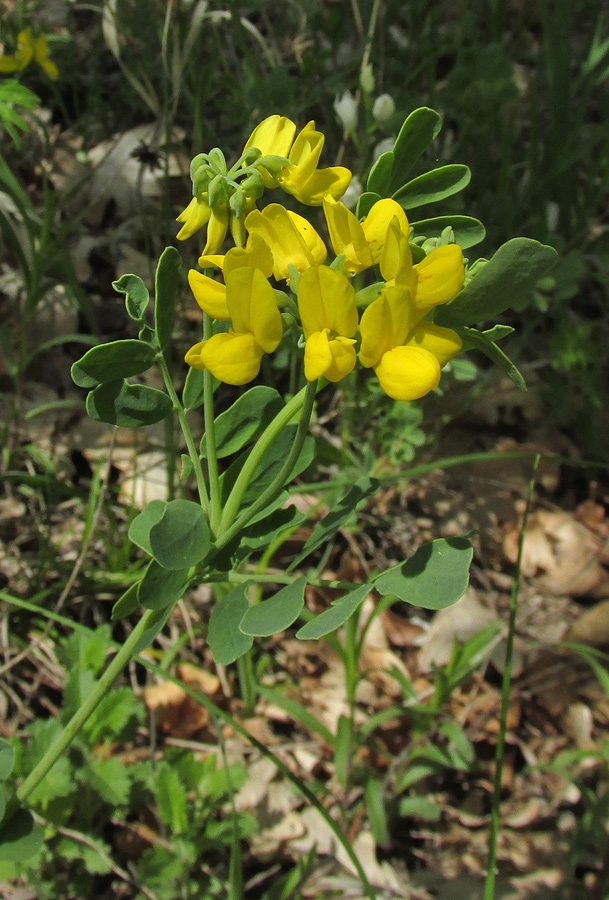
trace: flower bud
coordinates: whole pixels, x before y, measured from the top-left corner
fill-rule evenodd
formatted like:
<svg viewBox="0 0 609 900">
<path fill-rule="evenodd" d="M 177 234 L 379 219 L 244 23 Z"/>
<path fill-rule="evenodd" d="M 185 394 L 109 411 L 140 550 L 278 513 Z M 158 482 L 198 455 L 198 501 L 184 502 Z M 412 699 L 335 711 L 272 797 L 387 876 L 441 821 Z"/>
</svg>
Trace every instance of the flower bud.
<svg viewBox="0 0 609 900">
<path fill-rule="evenodd" d="M 241 187 L 246 197 L 255 200 L 259 199 L 264 194 L 264 182 L 260 172 L 254 172 L 241 182 Z"/>
<path fill-rule="evenodd" d="M 190 166 L 190 174 L 191 180 L 194 180 L 194 177 L 197 171 L 208 162 L 208 155 L 204 153 L 200 153 L 195 156 L 192 160 Z"/>
<path fill-rule="evenodd" d="M 360 86 L 365 93 L 369 94 L 373 92 L 375 85 L 375 81 L 372 67 L 369 63 L 361 67 L 360 76 Z"/>
<path fill-rule="evenodd" d="M 219 173 L 223 174 L 227 174 L 228 171 L 225 157 L 221 149 L 216 147 L 209 151 L 209 159 Z"/>
<path fill-rule="evenodd" d="M 372 115 L 377 122 L 385 122 L 392 116 L 395 110 L 395 104 L 393 98 L 388 94 L 383 94 L 378 96 L 374 102 L 372 110 Z"/>
<path fill-rule="evenodd" d="M 209 185 L 209 205 L 212 210 L 226 207 L 229 197 L 229 187 L 225 178 L 221 175 L 216 175 L 211 181 Z"/>
<path fill-rule="evenodd" d="M 350 132 L 355 129 L 357 122 L 358 114 L 356 101 L 350 92 L 346 91 L 340 97 L 336 96 L 333 106 L 336 114 L 346 132 Z"/>
</svg>

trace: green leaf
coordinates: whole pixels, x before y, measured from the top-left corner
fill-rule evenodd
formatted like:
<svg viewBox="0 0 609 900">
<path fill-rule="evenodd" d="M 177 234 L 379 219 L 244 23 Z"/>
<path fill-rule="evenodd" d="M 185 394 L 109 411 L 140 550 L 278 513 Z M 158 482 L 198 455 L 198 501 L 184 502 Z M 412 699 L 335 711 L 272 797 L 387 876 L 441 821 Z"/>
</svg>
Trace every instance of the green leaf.
<svg viewBox="0 0 609 900">
<path fill-rule="evenodd" d="M 144 314 L 149 302 L 149 292 L 141 278 L 132 274 L 125 274 L 111 284 L 117 292 L 125 295 L 125 303 L 128 314 L 132 320 L 139 322 L 143 320 Z"/>
<path fill-rule="evenodd" d="M 113 689 L 110 693 L 105 695 L 83 727 L 89 743 L 95 745 L 104 740 L 117 740 L 130 724 L 136 726 L 141 723 L 144 717 L 144 706 L 134 695 L 130 687 L 121 687 Z"/>
<path fill-rule="evenodd" d="M 210 617 L 208 633 L 208 641 L 216 664 L 227 665 L 233 662 L 250 649 L 253 643 L 252 638 L 240 631 L 239 624 L 249 608 L 246 592 L 250 583 L 237 586 L 218 601 Z"/>
<path fill-rule="evenodd" d="M 463 342 L 463 349 L 476 349 L 483 353 L 523 391 L 527 391 L 525 380 L 517 368 L 499 346 L 488 338 L 487 334 L 470 328 L 461 328 L 457 327 L 456 330 Z"/>
<path fill-rule="evenodd" d="M 0 862 L 8 861 L 20 863 L 36 854 L 41 848 L 43 844 L 44 833 L 42 827 L 34 822 L 31 812 L 20 808 L 0 826 Z"/>
<path fill-rule="evenodd" d="M 132 385 L 124 381 L 117 380 L 100 385 L 88 394 L 86 404 L 87 413 L 95 420 L 127 428 L 133 428 L 150 425 L 164 419 L 173 409 L 172 401 L 167 394 L 157 389 L 143 385 Z"/>
<path fill-rule="evenodd" d="M 423 174 L 412 180 L 399 189 L 393 194 L 393 198 L 406 210 L 411 209 L 442 200 L 459 192 L 469 183 L 471 176 L 469 168 L 464 165 L 446 165 Z"/>
<path fill-rule="evenodd" d="M 437 112 L 426 107 L 422 107 L 413 111 L 405 121 L 398 135 L 393 149 L 394 159 L 391 180 L 388 193 L 390 195 L 403 186 L 405 179 L 429 144 L 434 140 L 441 128 L 441 118 Z"/>
<path fill-rule="evenodd" d="M 256 606 L 249 608 L 245 613 L 239 625 L 239 629 L 246 635 L 264 637 L 273 635 L 286 629 L 297 619 L 304 605 L 304 592 L 307 582 L 306 578 L 302 577 L 283 588 L 271 598 L 262 601 Z"/>
<path fill-rule="evenodd" d="M 40 807 L 44 813 L 50 803 L 58 798 L 68 797 L 76 791 L 73 768 L 67 757 L 60 757 L 54 764 L 44 778 L 34 789 L 29 796 L 28 803 L 35 807 Z"/>
<path fill-rule="evenodd" d="M 162 567 L 171 570 L 186 570 L 202 561 L 209 552 L 211 545 L 209 528 L 205 514 L 199 504 L 188 500 L 177 499 L 167 503 L 161 519 L 151 527 L 149 537 L 152 554 Z"/>
<path fill-rule="evenodd" d="M 87 767 L 81 771 L 83 783 L 98 794 L 102 800 L 114 807 L 126 804 L 129 798 L 130 786 L 130 781 L 125 764 L 115 757 L 110 757 L 106 759 L 100 759 L 93 754 Z"/>
<path fill-rule="evenodd" d="M 165 248 L 159 260 L 155 277 L 155 329 L 160 348 L 165 350 L 171 339 L 175 307 L 176 297 L 180 282 L 180 272 L 182 263 L 180 254 L 176 248 L 170 246 Z"/>
<path fill-rule="evenodd" d="M 422 545 L 410 559 L 388 570 L 374 580 L 374 587 L 383 595 L 392 594 L 411 605 L 427 609 L 442 609 L 456 602 L 466 590 L 469 580 L 469 568 L 473 555 L 472 545 L 467 539 L 456 537 L 448 539 L 437 539 Z"/>
<path fill-rule="evenodd" d="M 400 800 L 399 811 L 401 816 L 406 817 L 410 817 L 432 821 L 438 821 L 441 815 L 441 811 L 437 804 L 430 800 L 424 797 L 405 797 Z"/>
<path fill-rule="evenodd" d="M 12 746 L 5 739 L 0 739 L 0 782 L 7 780 L 13 769 L 15 761 L 15 752 Z"/>
<path fill-rule="evenodd" d="M 204 371 L 190 367 L 186 377 L 185 383 L 182 395 L 182 402 L 185 409 L 196 409 L 203 405 L 204 399 Z"/>
<path fill-rule="evenodd" d="M 89 875 L 108 875 L 112 870 L 110 862 L 111 858 L 111 850 L 105 843 L 98 839 L 93 839 L 88 834 L 87 839 L 89 843 L 85 844 L 72 838 L 62 837 L 54 846 L 54 853 L 60 858 L 72 862 L 80 863 Z"/>
<path fill-rule="evenodd" d="M 367 194 L 373 193 L 380 197 L 388 195 L 394 163 L 394 152 L 391 150 L 381 154 L 373 165 L 370 171 L 367 182 Z"/>
<path fill-rule="evenodd" d="M 114 604 L 112 609 L 111 616 L 111 621 L 117 621 L 127 617 L 133 613 L 139 606 L 138 593 L 139 583 L 132 584 Z"/>
<path fill-rule="evenodd" d="M 148 554 L 152 556 L 153 552 L 150 543 L 150 529 L 159 522 L 162 518 L 168 502 L 161 500 L 152 500 L 146 506 L 133 520 L 129 526 L 128 535 L 129 539 Z"/>
<path fill-rule="evenodd" d="M 156 794 L 159 818 L 168 828 L 172 835 L 183 833 L 188 828 L 188 804 L 186 790 L 178 774 L 169 764 L 165 763 L 158 767 L 156 778 Z"/>
<path fill-rule="evenodd" d="M 173 607 L 170 605 L 165 608 L 157 610 L 150 619 L 148 626 L 143 633 L 139 641 L 134 649 L 133 654 L 135 656 L 150 646 L 157 636 L 162 630 L 170 614 Z"/>
<path fill-rule="evenodd" d="M 430 238 L 439 238 L 446 227 L 452 228 L 455 236 L 455 242 L 463 249 L 467 249 L 477 245 L 484 239 L 486 233 L 483 224 L 478 220 L 469 216 L 453 215 L 441 216 L 410 223 L 416 237 L 423 236 Z"/>
<path fill-rule="evenodd" d="M 284 508 L 285 494 L 281 495 L 282 500 L 280 504 L 281 508 L 276 508 L 263 518 L 257 519 L 252 523 L 248 524 L 240 536 L 239 545 L 239 551 L 245 550 L 249 553 L 259 550 L 267 546 L 281 533 L 295 527 L 307 519 L 307 515 L 292 504 Z"/>
<path fill-rule="evenodd" d="M 137 340 L 127 339 L 94 346 L 72 365 L 71 372 L 72 378 L 76 385 L 83 388 L 92 388 L 99 384 L 111 382 L 143 373 L 155 362 L 155 351 L 152 347 Z"/>
<path fill-rule="evenodd" d="M 162 610 L 172 606 L 183 594 L 187 583 L 188 569 L 182 570 L 171 570 L 161 566 L 156 560 L 152 560 L 147 569 L 142 580 L 138 586 L 138 603 L 146 609 Z"/>
<path fill-rule="evenodd" d="M 215 439 L 218 458 L 223 458 L 240 450 L 258 434 L 262 432 L 283 407 L 283 401 L 280 394 L 275 389 L 260 385 L 250 389 L 236 400 L 229 409 L 219 415 L 215 422 Z M 204 459 L 207 455 L 205 435 L 201 442 L 201 455 Z"/>
<path fill-rule="evenodd" d="M 511 240 L 501 246 L 489 261 L 451 303 L 439 309 L 434 321 L 438 324 L 450 327 L 474 324 L 499 315 L 515 303 L 522 304 L 532 293 L 538 280 L 551 269 L 557 258 L 555 249 L 531 239 L 520 237 Z"/>
<path fill-rule="evenodd" d="M 347 593 L 342 597 L 332 602 L 331 606 L 300 628 L 296 635 L 299 640 L 315 640 L 334 631 L 345 623 L 366 598 L 372 589 L 370 585 L 365 584 Z"/>
<path fill-rule="evenodd" d="M 6 796 L 4 786 L 0 783 L 0 823 L 4 817 L 6 810 Z"/>
<path fill-rule="evenodd" d="M 384 783 L 382 779 L 376 778 L 370 778 L 366 780 L 365 789 L 365 794 L 366 808 L 371 829 L 375 842 L 379 845 L 384 847 L 388 846 L 389 840 L 389 830 L 384 798 Z"/>
<path fill-rule="evenodd" d="M 356 211 L 356 217 L 361 220 L 368 215 L 372 206 L 381 199 L 381 195 L 374 192 L 368 191 L 361 194 L 358 200 Z"/>
<path fill-rule="evenodd" d="M 365 477 L 359 479 L 349 491 L 323 519 L 315 527 L 312 533 L 306 542 L 301 552 L 290 565 L 287 571 L 291 571 L 299 565 L 305 558 L 322 544 L 326 543 L 348 519 L 353 512 L 361 508 L 369 496 L 377 491 L 380 483 L 374 478 Z"/>
</svg>

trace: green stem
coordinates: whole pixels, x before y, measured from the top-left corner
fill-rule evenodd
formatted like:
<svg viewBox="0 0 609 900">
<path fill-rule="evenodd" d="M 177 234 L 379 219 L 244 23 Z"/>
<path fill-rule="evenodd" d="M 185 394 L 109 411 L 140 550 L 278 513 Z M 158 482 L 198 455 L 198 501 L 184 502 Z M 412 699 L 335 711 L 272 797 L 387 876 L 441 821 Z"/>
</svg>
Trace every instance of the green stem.
<svg viewBox="0 0 609 900">
<path fill-rule="evenodd" d="M 146 631 L 158 618 L 158 610 L 149 610 L 144 614 L 99 680 L 91 694 L 85 700 L 69 722 L 55 743 L 49 748 L 29 775 L 16 791 L 16 798 L 23 803 L 47 774 L 54 764 L 71 743 L 89 717 L 109 690 L 117 677 L 132 658 Z"/>
<path fill-rule="evenodd" d="M 227 544 L 257 512 L 273 501 L 283 488 L 301 451 L 307 434 L 318 382 L 309 382 L 283 409 L 268 426 L 252 449 L 239 474 L 227 501 L 221 521 L 216 546 L 219 549 Z M 273 481 L 249 508 L 235 521 L 244 494 L 259 464 L 270 446 L 280 432 L 290 421 L 299 408 L 301 415 L 293 445 L 280 471 Z"/>
<path fill-rule="evenodd" d="M 185 410 L 180 402 L 172 382 L 170 374 L 163 353 L 158 353 L 157 358 L 163 377 L 167 391 L 173 403 L 187 447 L 195 475 L 201 506 L 208 515 L 210 514 L 210 504 L 200 459 L 195 444 Z"/>
<path fill-rule="evenodd" d="M 508 634 L 506 645 L 505 664 L 502 683 L 502 697 L 495 765 L 494 787 L 492 802 L 487 869 L 484 892 L 484 900 L 493 900 L 495 892 L 496 867 L 503 765 L 507 727 L 514 642 L 522 557 L 528 518 L 530 510 L 537 471 L 541 456 L 537 453 L 533 466 L 519 543 L 518 557 L 511 597 Z"/>
<path fill-rule="evenodd" d="M 215 436 L 215 423 L 213 401 L 213 376 L 207 368 L 204 372 L 204 420 L 210 500 L 210 524 L 212 533 L 216 535 L 222 512 L 220 501 L 218 470 Z M 212 332 L 212 321 L 208 313 L 203 313 L 203 340 L 210 339 Z"/>
</svg>

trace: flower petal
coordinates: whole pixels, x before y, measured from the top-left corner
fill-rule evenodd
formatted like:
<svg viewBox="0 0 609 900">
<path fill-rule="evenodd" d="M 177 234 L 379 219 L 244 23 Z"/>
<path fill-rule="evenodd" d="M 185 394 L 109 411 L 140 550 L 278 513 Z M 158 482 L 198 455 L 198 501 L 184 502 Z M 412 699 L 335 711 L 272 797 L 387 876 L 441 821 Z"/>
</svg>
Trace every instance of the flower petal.
<svg viewBox="0 0 609 900">
<path fill-rule="evenodd" d="M 230 215 L 228 206 L 218 206 L 211 210 L 207 233 L 207 240 L 202 252 L 203 256 L 216 254 L 221 247 L 225 239 L 228 228 Z"/>
<path fill-rule="evenodd" d="M 267 278 L 271 276 L 273 269 L 273 255 L 268 245 L 259 234 L 251 234 L 248 238 L 245 247 L 239 247 L 231 248 L 225 255 L 223 269 L 225 276 L 235 269 L 246 266 L 260 269 Z"/>
<path fill-rule="evenodd" d="M 267 280 L 259 269 L 248 267 L 241 267 L 230 272 L 226 277 L 226 292 L 228 309 L 236 332 L 242 334 L 252 334 L 263 352 L 272 353 L 279 344 L 283 335 L 283 326 L 274 291 Z"/>
<path fill-rule="evenodd" d="M 329 339 L 328 328 L 310 335 L 306 342 L 304 358 L 305 376 L 308 381 L 313 381 L 322 376 L 335 383 L 339 381 L 353 370 L 356 362 L 356 354 L 353 346 L 354 340 L 340 337 Z"/>
<path fill-rule="evenodd" d="M 180 223 L 184 223 L 183 226 L 176 236 L 180 240 L 186 240 L 202 227 L 209 221 L 211 214 L 210 208 L 206 200 L 193 197 L 189 204 L 177 218 L 176 221 Z"/>
<path fill-rule="evenodd" d="M 332 245 L 336 255 L 345 255 L 344 266 L 349 275 L 354 275 L 372 265 L 372 258 L 362 226 L 355 215 L 342 203 L 335 201 L 331 196 L 326 196 L 323 201 L 324 212 Z"/>
<path fill-rule="evenodd" d="M 268 155 L 275 155 L 287 157 L 296 131 L 296 125 L 289 118 L 277 115 L 272 115 L 261 122 L 253 131 L 245 145 L 244 150 L 253 147 L 258 148 L 263 156 Z M 263 167 L 258 167 L 266 188 L 276 188 L 279 183 L 278 178 L 273 176 Z"/>
<path fill-rule="evenodd" d="M 415 301 L 417 307 L 429 309 L 452 300 L 459 292 L 463 286 L 465 275 L 461 247 L 454 244 L 440 246 L 432 251 L 428 256 L 414 267 L 418 280 Z"/>
<path fill-rule="evenodd" d="M 395 217 L 390 223 L 387 230 L 380 258 L 380 270 L 385 281 L 398 281 L 410 287 L 413 292 L 416 286 L 416 276 L 413 269 L 412 255 L 408 239 L 408 233 L 404 233 Z"/>
<path fill-rule="evenodd" d="M 294 213 L 289 213 L 281 204 L 269 204 L 263 211 L 253 210 L 247 217 L 245 222 L 248 233 L 259 235 L 271 249 L 273 256 L 273 274 L 276 279 L 287 279 L 289 275 L 289 265 L 291 264 L 300 272 L 313 265 L 325 261 L 326 250 L 322 240 L 306 220 Z"/>
<path fill-rule="evenodd" d="M 433 354 L 422 348 L 409 346 L 399 346 L 385 353 L 375 368 L 375 372 L 384 391 L 387 395 L 396 400 L 407 401 L 418 399 L 438 387 L 440 376 L 440 364 Z"/>
<path fill-rule="evenodd" d="M 345 167 L 335 166 L 316 170 L 306 182 L 297 187 L 290 182 L 289 177 L 281 181 L 282 188 L 302 203 L 311 206 L 321 206 L 325 197 L 329 195 L 335 199 L 341 197 L 346 191 L 352 179 L 352 172 Z"/>
<path fill-rule="evenodd" d="M 412 324 L 412 312 L 411 291 L 402 285 L 386 285 L 380 296 L 365 309 L 360 322 L 361 344 L 359 358 L 362 365 L 366 368 L 376 366 L 384 353 L 405 342 Z"/>
<path fill-rule="evenodd" d="M 355 334 L 358 322 L 358 314 L 355 305 L 355 290 L 344 275 L 338 271 L 325 266 L 313 266 L 303 272 L 300 277 L 297 294 L 300 314 L 305 338 L 317 332 L 327 329 L 349 338 Z"/>
<path fill-rule="evenodd" d="M 215 335 L 191 349 L 186 356 L 186 361 L 196 368 L 207 369 L 219 380 L 230 385 L 241 385 L 247 383 L 256 377 L 259 372 L 263 351 L 257 342 L 253 334 L 237 334 L 230 332 Z M 198 348 L 198 358 L 193 361 L 195 348 Z"/>
<path fill-rule="evenodd" d="M 202 310 L 215 319 L 226 321 L 231 319 L 227 304 L 225 285 L 198 272 L 194 269 L 190 269 L 188 273 L 188 282 L 196 301 Z"/>
<path fill-rule="evenodd" d="M 407 346 L 419 347 L 428 351 L 434 355 L 442 367 L 460 351 L 462 342 L 458 334 L 452 329 L 436 325 L 430 322 L 424 321 L 417 325 L 406 343 Z"/>
<path fill-rule="evenodd" d="M 379 262 L 390 224 L 396 219 L 400 231 L 408 238 L 409 226 L 405 212 L 397 202 L 389 198 L 377 201 L 372 207 L 362 223 L 362 227 L 374 264 Z"/>
</svg>

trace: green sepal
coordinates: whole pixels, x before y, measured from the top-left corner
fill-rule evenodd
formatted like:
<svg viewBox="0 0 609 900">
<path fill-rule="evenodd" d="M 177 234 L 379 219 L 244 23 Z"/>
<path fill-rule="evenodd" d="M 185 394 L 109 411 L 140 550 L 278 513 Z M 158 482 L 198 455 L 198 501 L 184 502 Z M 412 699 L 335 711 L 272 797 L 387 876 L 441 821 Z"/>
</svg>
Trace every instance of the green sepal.
<svg viewBox="0 0 609 900">
<path fill-rule="evenodd" d="M 98 385 L 141 374 L 151 367 L 155 361 L 156 354 L 154 349 L 147 344 L 133 339 L 126 339 L 98 345 L 91 348 L 77 361 L 71 366 L 71 376 L 76 385 L 83 388 L 92 388 Z"/>
<path fill-rule="evenodd" d="M 168 395 L 158 389 L 143 385 L 132 385 L 125 381 L 116 380 L 101 384 L 87 395 L 86 406 L 88 415 L 97 421 L 128 428 L 133 428 L 150 425 L 162 420 L 173 410 L 173 404 Z"/>
<path fill-rule="evenodd" d="M 168 345 L 171 339 L 177 291 L 180 283 L 180 273 L 182 262 L 180 254 L 176 248 L 170 246 L 165 248 L 159 260 L 155 276 L 155 330 L 160 348 L 164 350 Z"/>
<path fill-rule="evenodd" d="M 125 295 L 125 304 L 127 312 L 131 319 L 140 323 L 143 319 L 145 311 L 149 303 L 149 293 L 147 288 L 142 279 L 138 276 L 131 274 L 125 274 L 111 284 L 117 292 Z"/>
<path fill-rule="evenodd" d="M 439 539 L 423 544 L 411 558 L 376 577 L 373 582 L 374 588 L 384 595 L 392 594 L 401 600 L 417 607 L 435 610 L 442 609 L 453 604 L 464 594 L 469 582 L 469 569 L 473 555 L 473 549 L 471 543 L 464 536 L 447 539 Z"/>
<path fill-rule="evenodd" d="M 385 285 L 385 282 L 376 282 L 363 288 L 356 293 L 355 299 L 355 303 L 358 308 L 364 308 L 370 305 L 381 293 Z"/>
</svg>

